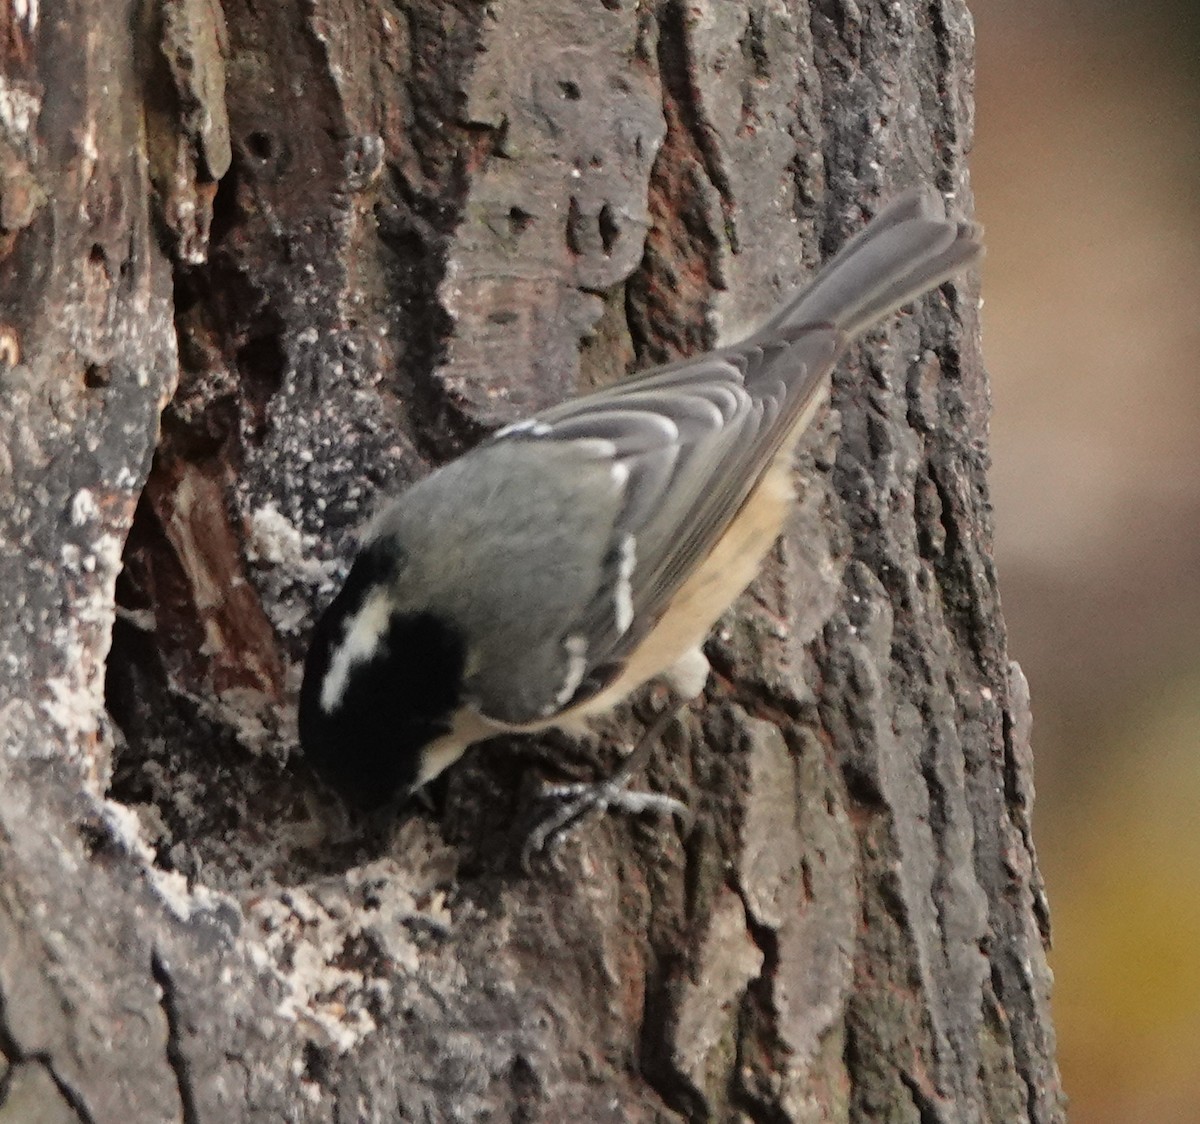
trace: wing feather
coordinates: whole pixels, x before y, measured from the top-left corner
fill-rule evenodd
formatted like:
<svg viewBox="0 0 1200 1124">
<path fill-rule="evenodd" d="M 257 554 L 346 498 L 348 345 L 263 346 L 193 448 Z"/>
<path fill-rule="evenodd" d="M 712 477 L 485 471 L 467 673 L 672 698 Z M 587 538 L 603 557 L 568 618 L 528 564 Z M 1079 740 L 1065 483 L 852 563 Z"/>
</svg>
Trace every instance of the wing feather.
<svg viewBox="0 0 1200 1124">
<path fill-rule="evenodd" d="M 743 345 L 672 365 L 538 414 L 533 425 L 512 428 L 492 440 L 581 443 L 608 448 L 624 482 L 622 500 L 595 595 L 564 631 L 564 636 L 586 636 L 588 667 L 570 701 L 572 705 L 601 689 L 618 673 L 625 658 L 655 624 L 675 593 L 720 537 L 789 434 L 790 424 L 820 387 L 834 359 L 840 337 L 833 329 L 808 327 L 807 339 Z"/>
</svg>

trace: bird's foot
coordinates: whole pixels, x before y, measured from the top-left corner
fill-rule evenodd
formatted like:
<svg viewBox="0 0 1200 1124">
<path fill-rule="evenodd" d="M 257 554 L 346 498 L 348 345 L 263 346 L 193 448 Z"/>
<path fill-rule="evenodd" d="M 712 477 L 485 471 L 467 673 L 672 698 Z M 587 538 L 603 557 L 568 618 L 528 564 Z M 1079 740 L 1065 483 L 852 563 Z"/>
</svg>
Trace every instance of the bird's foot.
<svg viewBox="0 0 1200 1124">
<path fill-rule="evenodd" d="M 672 707 L 660 715 L 644 733 L 633 750 L 612 777 L 602 781 L 554 785 L 544 790 L 543 797 L 559 806 L 548 813 L 531 831 L 522 850 L 522 865 L 528 871 L 535 855 L 551 851 L 586 820 L 609 810 L 616 810 L 638 815 L 650 812 L 666 816 L 677 816 L 684 831 L 691 827 L 692 813 L 682 801 L 668 795 L 629 790 L 628 785 L 633 777 L 648 761 L 651 749 L 677 715 L 677 708 Z"/>
</svg>

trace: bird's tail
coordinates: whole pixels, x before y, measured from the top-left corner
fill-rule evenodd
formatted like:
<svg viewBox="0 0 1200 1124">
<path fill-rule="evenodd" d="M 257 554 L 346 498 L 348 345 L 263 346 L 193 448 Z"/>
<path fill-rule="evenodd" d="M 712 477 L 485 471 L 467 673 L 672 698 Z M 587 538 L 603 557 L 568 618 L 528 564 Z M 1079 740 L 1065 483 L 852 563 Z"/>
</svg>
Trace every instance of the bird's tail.
<svg viewBox="0 0 1200 1124">
<path fill-rule="evenodd" d="M 899 196 L 874 217 L 863 230 L 843 246 L 803 291 L 780 309 L 754 335 L 759 338 L 787 334 L 805 326 L 832 325 L 848 340 L 982 257 L 981 227 L 948 219 L 941 197 L 928 189 L 913 189 Z"/>
</svg>

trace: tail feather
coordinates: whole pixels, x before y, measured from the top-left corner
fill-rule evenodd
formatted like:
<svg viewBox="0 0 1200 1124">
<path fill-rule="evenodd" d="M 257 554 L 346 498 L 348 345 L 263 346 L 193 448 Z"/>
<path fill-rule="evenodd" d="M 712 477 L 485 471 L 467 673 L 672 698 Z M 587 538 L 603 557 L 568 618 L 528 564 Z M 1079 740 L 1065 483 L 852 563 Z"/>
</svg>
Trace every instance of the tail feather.
<svg viewBox="0 0 1200 1124">
<path fill-rule="evenodd" d="M 806 325 L 830 324 L 849 339 L 946 280 L 982 256 L 981 227 L 948 219 L 940 196 L 928 190 L 914 189 L 899 196 L 842 248 L 797 297 L 778 311 L 755 335 L 759 337 L 773 336 Z"/>
</svg>

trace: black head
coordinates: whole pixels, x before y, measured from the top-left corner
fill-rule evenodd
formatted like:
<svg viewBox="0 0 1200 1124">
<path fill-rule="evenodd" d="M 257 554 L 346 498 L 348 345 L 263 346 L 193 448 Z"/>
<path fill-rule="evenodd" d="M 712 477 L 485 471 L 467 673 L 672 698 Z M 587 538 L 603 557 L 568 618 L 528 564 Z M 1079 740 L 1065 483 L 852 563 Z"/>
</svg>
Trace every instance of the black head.
<svg viewBox="0 0 1200 1124">
<path fill-rule="evenodd" d="M 299 707 L 299 735 L 304 754 L 315 770 L 351 804 L 371 809 L 407 793 L 417 780 L 423 747 L 449 730 L 462 690 L 464 647 L 457 630 L 433 614 L 388 612 L 376 599 L 386 591 L 391 569 L 365 553 L 356 561 L 343 588 L 316 625 L 306 660 Z M 371 637 L 360 658 L 351 662 L 333 699 L 322 700 L 322 694 L 348 633 L 368 605 L 375 605 L 373 628 L 359 633 Z"/>
</svg>

